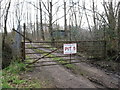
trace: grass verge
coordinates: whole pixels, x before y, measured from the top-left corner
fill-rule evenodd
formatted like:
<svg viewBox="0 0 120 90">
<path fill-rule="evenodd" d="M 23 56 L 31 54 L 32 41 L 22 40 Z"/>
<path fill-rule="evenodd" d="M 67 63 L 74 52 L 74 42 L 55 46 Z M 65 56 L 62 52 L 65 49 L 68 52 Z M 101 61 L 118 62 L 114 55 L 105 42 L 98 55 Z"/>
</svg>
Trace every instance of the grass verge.
<svg viewBox="0 0 120 90">
<path fill-rule="evenodd" d="M 2 82 L 2 88 L 40 88 L 41 87 L 39 83 L 37 81 L 35 82 L 31 80 L 24 79 L 19 75 L 23 73 L 23 74 L 28 70 L 30 69 L 26 68 L 26 65 L 24 63 L 16 61 L 17 62 L 13 62 L 10 64 L 11 65 L 1 71 L 0 72 L 1 74 L 2 72 L 2 77 L 0 78 Z"/>
</svg>

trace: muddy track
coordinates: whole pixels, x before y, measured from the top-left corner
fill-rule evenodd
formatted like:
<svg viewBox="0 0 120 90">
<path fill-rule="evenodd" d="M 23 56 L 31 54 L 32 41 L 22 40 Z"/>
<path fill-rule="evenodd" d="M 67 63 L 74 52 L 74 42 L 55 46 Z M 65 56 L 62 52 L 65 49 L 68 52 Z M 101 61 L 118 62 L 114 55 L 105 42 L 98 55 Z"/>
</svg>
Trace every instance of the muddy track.
<svg viewBox="0 0 120 90">
<path fill-rule="evenodd" d="M 43 69 L 45 74 L 46 71 L 47 76 L 49 72 L 49 77 L 53 79 L 51 80 L 55 83 L 56 87 L 61 88 L 61 87 L 64 88 L 117 88 L 118 86 L 118 78 L 112 77 L 108 75 L 104 72 L 94 67 L 92 67 L 89 65 L 85 63 L 81 62 L 76 64 L 74 64 L 78 67 L 79 71 L 83 73 L 81 76 L 78 72 L 78 74 L 74 74 L 69 70 L 60 65 L 51 66 L 45 67 L 35 67 L 38 69 L 42 71 Z M 53 61 L 53 60 L 48 58 L 44 58 L 40 60 L 39 61 L 39 62 L 34 65 L 38 66 L 42 65 L 44 61 Z M 38 57 L 38 58 L 42 56 L 40 55 L 30 55 L 30 57 L 34 58 Z M 40 49 L 47 52 L 51 50 L 48 49 L 38 48 Z M 46 62 L 46 64 L 51 64 L 55 63 L 56 65 L 56 62 Z M 62 55 L 62 53 L 52 53 L 55 55 Z M 27 50 L 27 52 L 35 52 L 32 50 Z M 81 57 L 77 57 L 77 58 L 78 59 L 84 59 Z M 71 58 L 76 58 L 75 56 Z"/>
</svg>

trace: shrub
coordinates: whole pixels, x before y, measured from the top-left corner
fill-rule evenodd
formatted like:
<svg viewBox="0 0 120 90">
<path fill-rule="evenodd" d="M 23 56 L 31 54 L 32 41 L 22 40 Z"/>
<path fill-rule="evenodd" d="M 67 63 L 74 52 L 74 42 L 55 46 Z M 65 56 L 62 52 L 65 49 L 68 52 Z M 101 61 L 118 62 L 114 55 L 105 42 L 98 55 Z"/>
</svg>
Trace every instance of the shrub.
<svg viewBox="0 0 120 90">
<path fill-rule="evenodd" d="M 11 47 L 7 44 L 5 42 L 5 44 L 2 48 L 2 69 L 3 69 L 8 66 L 9 66 L 10 63 L 12 58 L 12 51 Z"/>
</svg>

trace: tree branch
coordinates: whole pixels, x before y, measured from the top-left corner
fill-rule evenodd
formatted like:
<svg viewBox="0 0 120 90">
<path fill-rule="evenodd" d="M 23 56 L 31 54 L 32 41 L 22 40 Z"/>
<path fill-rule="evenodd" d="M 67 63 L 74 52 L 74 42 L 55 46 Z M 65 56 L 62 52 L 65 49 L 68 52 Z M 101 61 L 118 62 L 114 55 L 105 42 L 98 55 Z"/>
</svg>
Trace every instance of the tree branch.
<svg viewBox="0 0 120 90">
<path fill-rule="evenodd" d="M 6 11 L 5 19 L 4 24 L 5 24 L 4 28 L 4 32 L 6 36 L 7 34 L 7 23 L 8 17 L 7 19 L 8 15 L 8 12 L 11 4 L 11 0 L 10 0 Z"/>
<path fill-rule="evenodd" d="M 35 5 L 30 2 L 25 1 L 28 3 L 35 7 L 35 8 L 40 10 L 40 8 L 39 8 Z M 42 10 L 43 12 L 47 14 L 47 16 L 49 16 L 46 12 Z"/>
<path fill-rule="evenodd" d="M 42 3 L 43 5 L 49 14 L 49 11 L 43 2 Z"/>
<path fill-rule="evenodd" d="M 95 13 L 99 15 L 104 21 L 104 23 L 105 21 L 107 25 L 110 26 L 107 22 L 105 18 L 98 12 L 95 11 Z M 79 5 L 77 5 L 81 8 L 87 10 L 91 12 L 94 12 L 91 10 L 86 8 Z"/>
<path fill-rule="evenodd" d="M 20 35 L 31 43 L 32 41 L 32 40 L 26 37 L 22 34 L 13 28 L 12 30 L 19 34 Z"/>
<path fill-rule="evenodd" d="M 53 22 L 52 24 L 56 22 L 58 20 L 64 17 L 65 15 L 62 16 L 54 21 Z M 68 14 L 68 13 L 72 7 L 71 6 L 68 10 L 66 15 L 69 15 Z"/>
<path fill-rule="evenodd" d="M 59 9 L 63 4 L 59 6 L 58 6 L 56 11 L 54 15 L 53 16 L 57 13 Z"/>
</svg>

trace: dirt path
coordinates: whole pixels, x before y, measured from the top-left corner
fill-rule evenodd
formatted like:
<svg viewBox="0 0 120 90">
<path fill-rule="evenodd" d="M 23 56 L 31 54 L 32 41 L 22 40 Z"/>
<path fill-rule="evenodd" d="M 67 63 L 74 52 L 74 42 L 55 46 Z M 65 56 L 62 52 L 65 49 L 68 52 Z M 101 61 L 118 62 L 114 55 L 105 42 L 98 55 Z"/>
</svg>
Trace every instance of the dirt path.
<svg viewBox="0 0 120 90">
<path fill-rule="evenodd" d="M 32 72 L 31 75 L 36 76 L 39 78 L 42 76 L 40 75 L 48 76 L 46 77 L 50 82 L 54 83 L 54 87 L 55 86 L 58 88 L 95 88 L 95 86 L 87 79 L 81 76 L 76 76 L 68 71 L 68 70 L 63 67 L 59 65 L 54 65 L 56 66 L 50 66 L 38 67 L 37 66 L 35 70 L 39 70 L 38 71 L 38 72 L 36 71 L 36 74 L 34 70 L 33 74 Z M 42 59 L 37 63 L 34 65 L 38 65 L 40 66 L 42 63 L 42 61 L 46 61 L 47 60 L 51 61 L 51 59 Z M 31 57 L 39 57 L 41 56 L 35 55 L 31 55 Z M 31 50 L 29 50 L 29 52 L 34 52 Z M 48 63 L 50 63 L 49 61 Z M 52 61 L 51 63 L 53 63 Z M 43 72 L 44 70 L 44 74 Z"/>
<path fill-rule="evenodd" d="M 51 83 L 53 83 L 53 85 L 50 85 L 51 86 L 59 88 L 101 88 L 105 87 L 110 88 L 117 88 L 118 86 L 118 78 L 115 78 L 108 75 L 104 72 L 99 69 L 95 68 L 96 67 L 91 67 L 91 66 L 85 63 L 81 63 L 83 62 L 76 64 L 74 64 L 78 66 L 79 71 L 83 73 L 83 75 L 78 74 L 76 75 L 72 73 L 67 69 L 66 69 L 63 67 L 59 65 L 54 66 L 40 67 L 35 67 L 37 68 L 33 71 L 35 72 L 30 74 L 32 75 L 39 78 L 44 76 L 44 79 L 46 79 Z M 43 64 L 42 62 L 45 61 L 52 61 L 52 59 L 48 59 L 44 58 L 46 59 L 42 59 L 37 63 L 35 64 L 39 66 Z M 38 55 L 31 55 L 31 57 L 41 57 Z M 57 62 L 46 62 L 46 64 L 55 63 Z M 31 50 L 27 51 L 30 52 L 34 52 Z M 50 51 L 48 50 L 46 50 L 42 49 L 42 50 L 46 51 Z M 94 82 L 96 83 L 91 83 Z M 94 84 L 97 83 L 99 84 Z M 57 52 L 56 54 L 58 54 Z M 38 70 L 38 74 L 37 72 Z M 42 74 L 43 76 L 41 76 Z M 49 83 L 48 85 L 49 87 Z M 99 85 L 100 84 L 102 85 Z"/>
<path fill-rule="evenodd" d="M 94 67 L 92 67 L 85 63 L 77 63 L 76 65 L 78 66 L 80 71 L 83 72 L 83 76 L 94 82 L 96 82 L 104 86 L 104 87 L 111 88 L 117 88 L 118 86 L 118 78 L 116 78 L 112 76 L 107 75 L 106 73 L 101 70 Z"/>
</svg>

